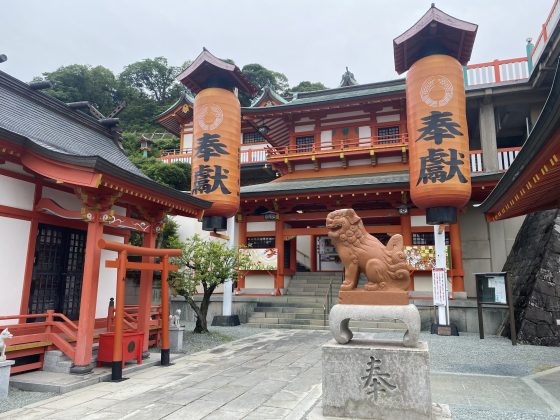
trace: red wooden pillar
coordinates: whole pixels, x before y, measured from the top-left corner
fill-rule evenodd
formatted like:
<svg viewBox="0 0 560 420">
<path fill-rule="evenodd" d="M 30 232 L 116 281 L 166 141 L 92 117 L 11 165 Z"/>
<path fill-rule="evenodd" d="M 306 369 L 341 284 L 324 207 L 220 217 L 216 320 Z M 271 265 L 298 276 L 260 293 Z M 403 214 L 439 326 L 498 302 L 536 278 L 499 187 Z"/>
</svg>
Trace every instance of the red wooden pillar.
<svg viewBox="0 0 560 420">
<path fill-rule="evenodd" d="M 162 330 L 161 363 L 162 366 L 170 366 L 169 333 L 169 286 L 168 282 L 169 266 L 169 255 L 162 256 L 163 267 L 161 277 L 161 306 L 162 318 L 161 322 Z"/>
<path fill-rule="evenodd" d="M 116 293 L 115 323 L 114 332 L 112 366 L 112 380 L 117 381 L 122 379 L 123 362 L 122 345 L 124 326 L 124 309 L 125 287 L 128 255 L 127 251 L 121 251 L 117 260 L 118 262 L 117 276 Z"/>
<path fill-rule="evenodd" d="M 274 288 L 274 295 L 281 295 L 280 289 L 282 289 L 284 284 L 284 224 L 282 215 L 281 214 L 276 222 L 276 231 L 275 240 L 277 251 L 278 263 L 277 272 L 275 277 Z"/>
<path fill-rule="evenodd" d="M 77 367 L 85 368 L 91 363 L 94 328 L 99 275 L 101 250 L 98 246 L 98 240 L 102 238 L 103 230 L 103 225 L 99 221 L 97 213 L 93 213 L 93 218 L 88 224 L 83 277 L 80 308 L 80 312 L 77 336 L 75 358 L 74 362 Z"/>
<path fill-rule="evenodd" d="M 243 247 L 247 245 L 247 220 L 240 220 L 238 223 L 238 247 Z M 239 291 L 245 287 L 245 277 L 241 272 L 238 276 L 237 289 L 235 290 Z"/>
<path fill-rule="evenodd" d="M 317 270 L 317 236 L 315 235 L 311 235 L 310 238 L 310 271 L 312 272 L 316 272 Z"/>
<path fill-rule="evenodd" d="M 411 246 L 412 244 L 411 217 L 409 213 L 405 215 L 401 215 L 400 218 L 401 229 L 401 233 L 403 237 L 403 246 Z M 411 276 L 411 281 L 409 285 L 409 290 L 414 290 L 414 275 Z"/>
<path fill-rule="evenodd" d="M 464 279 L 464 274 L 462 252 L 460 232 L 459 221 L 459 213 L 457 216 L 457 223 L 450 225 L 451 261 L 452 259 L 452 282 L 453 292 L 465 292 Z"/>
<path fill-rule="evenodd" d="M 138 320 L 137 330 L 144 333 L 143 351 L 148 353 L 149 345 L 149 325 L 152 301 L 153 270 L 142 270 L 141 272 L 139 297 Z M 157 234 L 152 230 L 144 234 L 143 241 L 143 247 L 150 248 L 155 248 Z M 145 256 L 141 258 L 143 262 L 153 262 L 154 258 Z"/>
<path fill-rule="evenodd" d="M 295 237 L 290 240 L 290 270 L 294 275 L 297 270 L 297 237 Z"/>
</svg>

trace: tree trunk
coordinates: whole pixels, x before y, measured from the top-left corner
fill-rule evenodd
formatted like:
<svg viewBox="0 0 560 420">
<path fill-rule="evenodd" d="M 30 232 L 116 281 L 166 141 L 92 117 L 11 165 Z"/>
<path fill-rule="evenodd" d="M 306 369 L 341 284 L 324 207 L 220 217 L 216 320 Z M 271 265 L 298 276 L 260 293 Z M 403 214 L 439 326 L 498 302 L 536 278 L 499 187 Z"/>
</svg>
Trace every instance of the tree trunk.
<svg viewBox="0 0 560 420">
<path fill-rule="evenodd" d="M 199 309 L 193 299 L 189 297 L 189 303 L 195 312 L 197 316 L 195 328 L 193 332 L 196 333 L 205 333 L 209 332 L 207 326 L 207 314 L 211 296 L 216 286 L 211 286 L 207 289 L 205 289 L 203 298 Z"/>
</svg>

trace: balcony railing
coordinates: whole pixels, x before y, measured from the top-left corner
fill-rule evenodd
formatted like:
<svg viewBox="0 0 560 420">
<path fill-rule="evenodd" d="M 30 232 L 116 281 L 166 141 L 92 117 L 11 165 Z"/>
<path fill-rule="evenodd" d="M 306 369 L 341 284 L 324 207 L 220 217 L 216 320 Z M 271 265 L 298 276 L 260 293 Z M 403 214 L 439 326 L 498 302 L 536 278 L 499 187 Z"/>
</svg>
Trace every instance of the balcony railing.
<svg viewBox="0 0 560 420">
<path fill-rule="evenodd" d="M 559 2 L 560 1 L 556 0 L 553 5 L 551 10 L 545 22 L 541 27 L 541 31 L 535 43 L 531 53 L 531 59 L 533 64 L 536 64 L 541 56 L 547 43 L 548 43 L 549 37 L 552 33 L 560 18 L 560 7 Z"/>
<path fill-rule="evenodd" d="M 161 156 L 158 160 L 168 163 L 182 162 L 191 164 L 192 160 L 192 149 L 189 148 L 185 149 L 173 149 L 162 151 Z M 265 163 L 267 159 L 267 152 L 268 148 L 260 148 L 258 149 L 241 149 L 240 154 L 240 160 L 241 164 Z"/>
<path fill-rule="evenodd" d="M 272 160 L 280 158 L 317 157 L 328 156 L 343 153 L 356 154 L 356 152 L 364 152 L 368 151 L 397 149 L 408 146 L 407 134 L 400 134 L 398 135 L 393 135 L 366 137 L 361 138 L 347 139 L 336 141 L 308 144 L 291 145 L 277 148 L 271 146 L 268 150 L 268 159 Z"/>
<path fill-rule="evenodd" d="M 505 60 L 495 60 L 490 62 L 468 65 L 465 70 L 465 86 L 471 86 L 507 82 L 528 79 L 530 71 L 527 57 L 522 57 Z"/>
<path fill-rule="evenodd" d="M 506 148 L 498 149 L 497 153 L 498 167 L 498 171 L 505 171 L 509 168 L 521 149 L 521 147 L 516 147 L 512 148 Z M 470 157 L 471 173 L 478 173 L 484 171 L 482 157 L 482 150 L 470 150 Z"/>
</svg>

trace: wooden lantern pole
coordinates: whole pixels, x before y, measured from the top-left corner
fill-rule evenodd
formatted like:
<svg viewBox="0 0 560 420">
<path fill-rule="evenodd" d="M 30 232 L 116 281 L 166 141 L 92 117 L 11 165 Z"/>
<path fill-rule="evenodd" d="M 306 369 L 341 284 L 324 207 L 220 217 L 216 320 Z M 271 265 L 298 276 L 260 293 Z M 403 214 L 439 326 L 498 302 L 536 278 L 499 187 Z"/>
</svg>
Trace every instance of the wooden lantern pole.
<svg viewBox="0 0 560 420">
<path fill-rule="evenodd" d="M 116 308 L 114 334 L 114 340 L 112 368 L 112 381 L 122 381 L 122 376 L 123 363 L 122 346 L 124 315 L 125 282 L 126 276 L 126 269 L 128 254 L 126 250 L 119 251 L 117 275 L 116 296 Z"/>
</svg>

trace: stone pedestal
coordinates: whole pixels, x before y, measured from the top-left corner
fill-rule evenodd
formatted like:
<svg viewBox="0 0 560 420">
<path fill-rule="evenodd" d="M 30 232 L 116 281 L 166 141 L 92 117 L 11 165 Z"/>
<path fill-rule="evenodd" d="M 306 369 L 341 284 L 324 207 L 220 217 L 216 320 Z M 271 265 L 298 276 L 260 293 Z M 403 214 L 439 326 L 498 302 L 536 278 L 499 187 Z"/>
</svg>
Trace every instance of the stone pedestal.
<svg viewBox="0 0 560 420">
<path fill-rule="evenodd" d="M 418 347 L 403 347 L 398 345 L 359 340 L 354 339 L 347 344 L 338 344 L 334 339 L 322 347 L 322 392 L 323 415 L 330 416 L 375 419 L 432 419 L 432 409 L 428 345 L 424 342 L 418 342 Z"/>
<path fill-rule="evenodd" d="M 172 352 L 181 352 L 183 349 L 183 335 L 185 328 L 181 327 L 169 326 L 169 350 Z"/>
<path fill-rule="evenodd" d="M 9 386 L 10 372 L 11 366 L 16 362 L 12 360 L 5 360 L 0 362 L 0 400 L 7 398 L 8 394 Z"/>
</svg>

